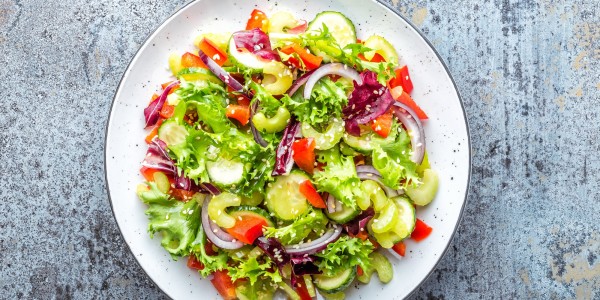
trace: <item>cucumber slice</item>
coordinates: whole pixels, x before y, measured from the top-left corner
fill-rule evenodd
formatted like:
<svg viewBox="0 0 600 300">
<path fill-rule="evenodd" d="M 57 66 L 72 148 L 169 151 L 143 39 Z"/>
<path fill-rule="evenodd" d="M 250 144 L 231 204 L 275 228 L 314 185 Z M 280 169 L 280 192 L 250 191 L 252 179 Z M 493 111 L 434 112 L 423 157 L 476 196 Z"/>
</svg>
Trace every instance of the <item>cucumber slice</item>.
<svg viewBox="0 0 600 300">
<path fill-rule="evenodd" d="M 377 35 L 372 35 L 368 39 L 364 41 L 364 46 L 374 50 L 374 51 L 365 52 L 364 57 L 370 60 L 374 57 L 375 53 L 378 53 L 384 58 L 386 62 L 396 65 L 398 64 L 398 55 L 395 49 L 386 39 L 382 37 Z"/>
<path fill-rule="evenodd" d="M 394 142 L 398 133 L 397 130 L 392 130 L 387 138 L 383 138 L 374 132 L 369 132 L 357 137 L 344 132 L 343 136 L 343 140 L 346 144 L 354 149 L 359 152 L 365 154 L 370 154 L 374 148 L 376 144 L 381 145 L 385 145 Z"/>
<path fill-rule="evenodd" d="M 331 34 L 340 47 L 342 48 L 351 43 L 356 43 L 356 32 L 353 24 L 346 16 L 339 12 L 331 11 L 325 11 L 316 15 L 316 17 L 308 24 L 307 32 L 314 34 L 318 34 L 323 28 L 323 24 L 325 24 Z M 325 61 L 331 61 L 330 57 L 318 49 L 311 49 L 315 54 L 323 57 Z"/>
<path fill-rule="evenodd" d="M 209 81 L 223 86 L 223 82 L 214 75 L 207 69 L 195 67 L 190 68 L 185 68 L 180 70 L 177 75 L 178 78 L 189 82 L 204 81 Z"/>
<path fill-rule="evenodd" d="M 163 193 L 167 193 L 170 189 L 170 183 L 168 177 L 162 172 L 155 172 L 153 175 L 154 182 L 156 183 L 158 189 Z"/>
<path fill-rule="evenodd" d="M 340 142 L 339 144 L 340 150 L 341 153 L 347 156 L 356 156 L 360 154 L 362 154 L 358 152 L 344 142 Z"/>
<path fill-rule="evenodd" d="M 292 220 L 308 211 L 309 206 L 304 195 L 299 191 L 299 185 L 310 178 L 307 175 L 301 172 L 291 172 L 289 175 L 278 176 L 275 182 L 268 184 L 266 194 L 266 205 L 269 211 L 274 214 L 277 218 L 284 220 Z"/>
<path fill-rule="evenodd" d="M 377 252 L 373 252 L 371 262 L 373 267 L 376 271 L 381 282 L 384 283 L 388 283 L 392 280 L 393 276 L 393 267 L 387 258 L 382 254 Z"/>
<path fill-rule="evenodd" d="M 158 131 L 158 138 L 165 142 L 168 146 L 172 146 L 181 144 L 185 142 L 188 136 L 188 132 L 184 125 L 181 125 L 174 121 L 175 120 L 170 119 L 162 123 Z"/>
<path fill-rule="evenodd" d="M 207 171 L 210 178 L 212 182 L 220 186 L 229 186 L 240 183 L 244 179 L 245 171 L 245 167 L 243 163 L 239 161 L 235 160 L 228 160 L 223 158 L 219 158 L 215 161 L 210 161 L 206 163 Z"/>
<path fill-rule="evenodd" d="M 272 227 L 274 226 L 274 222 L 267 211 L 258 207 L 252 206 L 239 206 L 235 207 L 231 207 L 228 211 L 229 215 L 230 215 L 236 219 L 240 219 L 238 218 L 248 216 L 263 218 L 267 222 L 267 226 Z"/>
<path fill-rule="evenodd" d="M 352 220 L 359 214 L 360 214 L 360 210 L 356 209 L 350 208 L 344 205 L 341 206 L 343 206 L 342 210 L 338 212 L 330 213 L 326 211 L 326 215 L 332 220 L 340 224 L 343 224 L 348 222 Z"/>
<path fill-rule="evenodd" d="M 414 229 L 416 222 L 416 212 L 414 207 L 408 198 L 403 196 L 399 196 L 393 198 L 398 209 L 398 220 L 395 227 L 394 226 L 393 232 L 397 234 L 401 239 L 408 237 Z"/>
<path fill-rule="evenodd" d="M 351 268 L 340 271 L 336 274 L 332 276 L 318 275 L 313 275 L 315 286 L 320 290 L 326 293 L 331 294 L 339 292 L 345 290 L 352 282 L 356 276 L 356 268 Z"/>
<path fill-rule="evenodd" d="M 302 123 L 301 130 L 304 137 L 311 138 L 315 139 L 315 148 L 319 150 L 325 150 L 333 148 L 340 140 L 344 134 L 344 124 L 343 120 L 336 118 L 332 118 L 325 132 L 321 133 L 315 130 L 310 124 L 306 123 Z"/>
<path fill-rule="evenodd" d="M 231 38 L 229 42 L 228 53 L 232 61 L 233 65 L 236 65 L 240 67 L 253 70 L 259 73 L 269 61 L 262 60 L 252 53 L 248 51 L 238 51 L 233 38 Z"/>
<path fill-rule="evenodd" d="M 410 198 L 416 205 L 424 206 L 430 203 L 435 197 L 437 193 L 439 182 L 438 176 L 436 172 L 430 169 L 423 170 L 423 180 L 422 184 L 416 187 L 411 186 L 406 189 L 406 193 Z"/>
</svg>

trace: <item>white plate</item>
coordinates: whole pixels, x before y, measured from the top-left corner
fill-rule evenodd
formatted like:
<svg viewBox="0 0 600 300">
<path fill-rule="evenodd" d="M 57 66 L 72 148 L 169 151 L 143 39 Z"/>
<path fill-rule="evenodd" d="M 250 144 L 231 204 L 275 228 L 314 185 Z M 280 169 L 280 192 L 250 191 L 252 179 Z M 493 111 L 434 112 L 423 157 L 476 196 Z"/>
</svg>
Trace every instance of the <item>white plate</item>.
<svg viewBox="0 0 600 300">
<path fill-rule="evenodd" d="M 425 126 L 428 151 L 432 167 L 440 173 L 440 189 L 437 197 L 428 207 L 418 210 L 418 216 L 434 228 L 432 235 L 420 243 L 407 241 L 407 255 L 402 260 L 391 256 L 395 269 L 394 280 L 385 286 L 375 279 L 368 285 L 359 285 L 360 289 L 348 288 L 347 299 L 389 299 L 406 297 L 424 281 L 444 254 L 458 225 L 466 198 L 470 172 L 470 144 L 465 114 L 458 92 L 444 64 L 427 40 L 407 21 L 382 4 L 375 1 L 354 0 L 302 1 L 251 1 L 205 0 L 191 3 L 166 20 L 146 41 L 137 53 L 124 74 L 114 99 L 106 131 L 105 160 L 106 179 L 114 215 L 126 243 L 145 272 L 167 295 L 175 299 L 220 299 L 216 291 L 208 280 L 201 280 L 197 273 L 187 268 L 185 259 L 175 262 L 161 246 L 158 238 L 150 239 L 146 231 L 148 222 L 144 213 L 146 206 L 135 196 L 135 186 L 143 180 L 139 173 L 140 163 L 146 151 L 143 110 L 152 94 L 159 88 L 159 84 L 168 81 L 167 59 L 169 52 L 194 51 L 192 41 L 200 32 L 223 31 L 235 31 L 243 29 L 252 9 L 259 8 L 268 14 L 280 10 L 287 10 L 304 19 L 311 20 L 319 11 L 334 10 L 342 12 L 354 22 L 359 38 L 364 39 L 372 34 L 382 35 L 398 49 L 404 63 L 409 64 L 414 85 L 413 96 L 430 117 Z"/>
</svg>

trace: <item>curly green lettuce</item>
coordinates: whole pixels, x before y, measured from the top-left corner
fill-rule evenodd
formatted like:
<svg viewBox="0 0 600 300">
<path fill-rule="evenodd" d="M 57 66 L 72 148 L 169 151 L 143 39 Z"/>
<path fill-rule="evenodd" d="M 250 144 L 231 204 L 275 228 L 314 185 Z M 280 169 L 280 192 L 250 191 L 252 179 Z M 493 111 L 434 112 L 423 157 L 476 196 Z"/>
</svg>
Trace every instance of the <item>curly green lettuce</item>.
<svg viewBox="0 0 600 300">
<path fill-rule="evenodd" d="M 339 80 L 335 82 L 326 77 L 317 82 L 312 91 L 310 99 L 306 100 L 303 96 L 303 88 L 299 89 L 292 97 L 284 97 L 281 99 L 289 110 L 301 122 L 310 124 L 314 128 L 323 128 L 332 117 L 341 118 L 342 114 L 342 108 L 346 106 L 348 102 L 347 92 L 352 88 L 352 84 L 345 80 Z"/>
<path fill-rule="evenodd" d="M 213 132 L 222 132 L 227 130 L 232 127 L 232 123 L 226 116 L 226 108 L 228 104 L 227 92 L 223 87 L 217 84 L 208 81 L 206 82 L 183 82 L 178 90 L 175 92 L 177 96 L 186 106 L 185 111 L 188 112 L 192 110 L 198 115 L 198 120 L 204 124 L 210 127 Z"/>
<path fill-rule="evenodd" d="M 360 197 L 365 197 L 364 193 L 360 187 L 360 180 L 357 175 L 353 157 L 341 155 L 337 146 L 329 150 L 320 152 L 319 162 L 327 164 L 322 171 L 315 171 L 313 178 L 317 189 L 321 192 L 327 192 L 332 195 L 346 206 L 350 208 L 356 208 L 356 199 Z"/>
<path fill-rule="evenodd" d="M 216 255 L 207 255 L 206 249 L 208 241 L 202 225 L 200 225 L 198 229 L 197 234 L 195 240 L 191 243 L 190 248 L 191 255 L 195 255 L 196 259 L 205 267 L 198 272 L 204 277 L 208 276 L 216 271 L 224 270 L 228 268 L 227 262 L 229 257 L 225 251 L 219 250 Z"/>
<path fill-rule="evenodd" d="M 147 182 L 148 189 L 142 189 L 138 190 L 138 195 L 141 200 L 149 206 L 146 213 L 150 220 L 148 228 L 151 237 L 158 232 L 162 234 L 161 244 L 171 255 L 175 260 L 179 257 L 188 255 L 190 250 L 190 246 L 196 237 L 196 234 L 200 225 L 200 205 L 195 201 L 182 202 L 171 198 L 166 194 L 160 191 L 155 183 Z"/>
<path fill-rule="evenodd" d="M 233 281 L 244 278 L 248 279 L 251 286 L 255 285 L 259 281 L 263 281 L 267 280 L 273 283 L 278 283 L 282 281 L 281 275 L 277 268 L 267 256 L 262 256 L 260 257 L 244 257 L 243 259 L 235 260 L 237 262 L 228 268 L 228 272 Z"/>
<path fill-rule="evenodd" d="M 321 259 L 317 262 L 318 269 L 328 276 L 331 276 L 343 270 L 352 268 L 359 266 L 364 270 L 370 269 L 371 263 L 369 256 L 374 250 L 374 246 L 368 239 L 364 241 L 360 239 L 347 236 L 343 236 L 336 241 L 328 245 L 326 249 L 314 255 Z"/>
<path fill-rule="evenodd" d="M 383 183 L 394 189 L 406 188 L 410 185 L 416 185 L 420 183 L 420 178 L 416 170 L 418 166 L 410 160 L 411 151 L 410 138 L 405 130 L 398 126 L 392 129 L 397 130 L 398 134 L 396 139 L 393 143 L 385 144 L 379 144 L 375 143 L 372 155 L 372 161 L 373 167 L 381 173 Z"/>
<path fill-rule="evenodd" d="M 321 210 L 311 209 L 297 218 L 289 225 L 277 228 L 273 227 L 265 227 L 263 230 L 266 237 L 272 237 L 276 238 L 284 245 L 296 244 L 307 238 L 311 233 L 315 233 L 319 236 L 324 233 L 328 220 Z"/>
</svg>

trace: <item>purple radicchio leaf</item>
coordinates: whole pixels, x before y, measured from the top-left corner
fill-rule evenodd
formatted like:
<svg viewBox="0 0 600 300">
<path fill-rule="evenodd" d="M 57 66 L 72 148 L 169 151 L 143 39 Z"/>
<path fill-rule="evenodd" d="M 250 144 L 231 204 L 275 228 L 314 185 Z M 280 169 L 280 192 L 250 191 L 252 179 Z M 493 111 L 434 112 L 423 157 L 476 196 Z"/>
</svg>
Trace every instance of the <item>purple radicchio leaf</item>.
<svg viewBox="0 0 600 300">
<path fill-rule="evenodd" d="M 240 49 L 244 49 L 252 53 L 262 59 L 270 61 L 279 61 L 280 59 L 277 53 L 273 50 L 272 50 L 270 41 L 268 35 L 256 27 L 255 29 L 235 32 L 232 36 L 236 47 L 240 52 Z"/>
<path fill-rule="evenodd" d="M 255 240 L 254 244 L 264 251 L 277 266 L 281 274 L 283 275 L 283 267 L 290 262 L 290 255 L 286 251 L 283 245 L 275 238 L 270 238 L 260 237 Z"/>
<path fill-rule="evenodd" d="M 147 128 L 154 125 L 158 122 L 159 118 L 159 114 L 166 100 L 169 93 L 175 86 L 179 84 L 179 81 L 174 81 L 166 87 L 161 95 L 156 99 L 149 104 L 144 110 L 145 123 L 145 127 Z"/>
<path fill-rule="evenodd" d="M 355 136 L 360 136 L 360 129 L 358 125 L 367 123 L 375 119 L 386 112 L 393 105 L 394 100 L 388 89 L 377 81 L 377 73 L 367 70 L 360 74 L 363 83 L 359 84 L 354 80 L 354 89 L 349 97 L 348 105 L 343 109 L 346 131 Z"/>
<path fill-rule="evenodd" d="M 286 174 L 290 172 L 293 166 L 294 161 L 293 160 L 292 145 L 300 128 L 300 124 L 295 118 L 291 118 L 283 133 L 282 139 L 279 144 L 276 151 L 276 162 L 273 170 L 272 175 L 275 176 Z"/>
<path fill-rule="evenodd" d="M 363 211 L 356 217 L 351 221 L 343 225 L 344 229 L 348 234 L 355 235 L 359 234 L 362 231 L 364 231 L 367 224 L 374 216 L 374 211 L 372 207 L 371 207 L 364 211 Z"/>
<path fill-rule="evenodd" d="M 310 274 L 320 274 L 322 273 L 319 269 L 315 263 L 316 259 L 313 255 L 296 255 L 291 257 L 292 271 L 294 275 L 299 276 Z"/>
</svg>

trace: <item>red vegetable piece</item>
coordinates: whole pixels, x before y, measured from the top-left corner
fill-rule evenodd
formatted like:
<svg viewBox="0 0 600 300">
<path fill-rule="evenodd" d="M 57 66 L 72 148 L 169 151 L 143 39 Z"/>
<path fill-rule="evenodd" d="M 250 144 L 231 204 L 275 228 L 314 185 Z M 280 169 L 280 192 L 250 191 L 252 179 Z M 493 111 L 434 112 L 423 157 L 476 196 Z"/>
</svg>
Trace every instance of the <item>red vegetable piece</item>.
<svg viewBox="0 0 600 300">
<path fill-rule="evenodd" d="M 200 58 L 200 57 L 188 52 L 186 52 L 186 53 L 182 55 L 181 61 L 181 65 L 185 68 L 197 67 L 202 68 L 207 68 L 207 67 Z"/>
<path fill-rule="evenodd" d="M 409 94 L 411 93 L 413 89 L 413 85 L 409 72 L 407 65 L 395 70 L 396 78 L 395 76 L 394 82 L 395 86 L 392 87 L 392 88 L 396 86 L 402 86 L 404 91 Z"/>
<path fill-rule="evenodd" d="M 321 208 L 323 209 L 327 208 L 325 203 L 324 201 L 310 181 L 311 180 L 304 180 L 299 186 L 299 191 L 304 195 L 311 205 L 312 205 L 317 208 Z"/>
<path fill-rule="evenodd" d="M 262 228 L 268 224 L 264 218 L 244 216 L 240 219 L 236 220 L 234 227 L 226 229 L 227 232 L 236 239 L 244 243 L 248 244 L 252 244 L 255 239 L 263 235 Z"/>
<path fill-rule="evenodd" d="M 299 276 L 294 287 L 295 290 L 301 300 L 311 300 L 312 298 L 309 294 L 305 283 L 303 278 Z"/>
<path fill-rule="evenodd" d="M 421 109 L 411 97 L 408 93 L 405 92 L 401 86 L 397 86 L 397 87 L 391 89 L 390 92 L 395 100 L 401 103 L 402 103 L 410 108 L 416 113 L 418 118 L 422 120 L 424 120 L 428 119 L 428 117 L 426 113 Z"/>
<path fill-rule="evenodd" d="M 433 229 L 420 219 L 416 220 L 415 228 L 411 235 L 412 239 L 418 242 L 423 240 L 428 237 L 431 233 Z"/>
<path fill-rule="evenodd" d="M 194 254 L 191 254 L 188 258 L 187 265 L 190 269 L 197 270 L 202 270 L 204 269 L 204 265 L 200 262 L 199 262 Z"/>
<path fill-rule="evenodd" d="M 314 165 L 316 160 L 314 151 L 316 146 L 316 143 L 313 138 L 305 138 L 295 141 L 292 145 L 292 156 L 297 165 L 303 170 L 311 174 L 313 173 L 315 165 Z"/>
<path fill-rule="evenodd" d="M 399 243 L 395 244 L 392 248 L 396 253 L 403 257 L 405 256 L 406 246 L 401 240 Z"/>
<path fill-rule="evenodd" d="M 250 114 L 250 110 L 248 106 L 229 104 L 226 109 L 226 116 L 229 118 L 237 120 L 240 124 L 245 125 L 249 122 Z"/>
<path fill-rule="evenodd" d="M 237 299 L 235 288 L 230 276 L 227 274 L 227 270 L 223 270 L 219 271 L 215 271 L 213 274 L 213 279 L 210 281 L 217 290 L 224 300 L 233 300 Z"/>
<path fill-rule="evenodd" d="M 247 20 L 246 30 L 249 30 L 257 28 L 263 30 L 261 31 L 266 32 L 268 31 L 269 21 L 265 13 L 255 8 L 252 12 L 250 17 L 248 21 Z"/>
<path fill-rule="evenodd" d="M 228 57 L 226 53 L 222 51 L 222 50 L 211 41 L 209 39 L 203 38 L 199 45 L 199 49 L 203 52 L 220 66 L 224 66 L 222 65 L 227 61 Z"/>
<path fill-rule="evenodd" d="M 162 118 L 167 119 L 171 117 L 173 115 L 175 106 L 164 104 L 162 108 L 159 113 Z"/>
<path fill-rule="evenodd" d="M 391 129 L 393 122 L 393 115 L 392 113 L 388 111 L 387 113 L 381 115 L 374 120 L 372 121 L 371 126 L 372 130 L 382 137 L 387 139 L 387 137 L 391 131 Z"/>
</svg>

